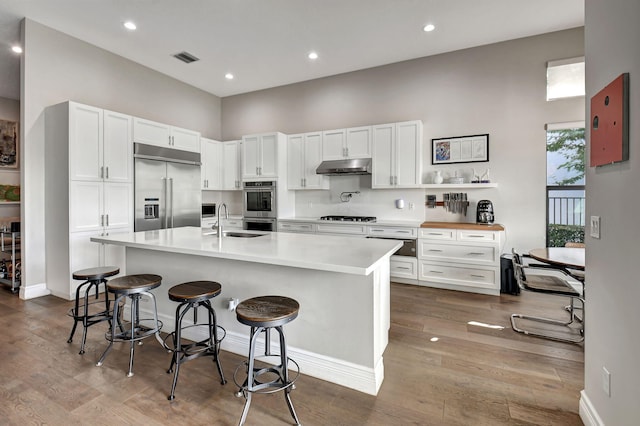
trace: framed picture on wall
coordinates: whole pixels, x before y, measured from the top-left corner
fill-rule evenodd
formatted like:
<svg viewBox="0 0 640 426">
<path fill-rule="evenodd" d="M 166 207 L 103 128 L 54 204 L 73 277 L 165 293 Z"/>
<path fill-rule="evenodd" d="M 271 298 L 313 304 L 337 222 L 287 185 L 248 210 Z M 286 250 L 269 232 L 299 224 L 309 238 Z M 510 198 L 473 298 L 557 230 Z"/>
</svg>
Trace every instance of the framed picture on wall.
<svg viewBox="0 0 640 426">
<path fill-rule="evenodd" d="M 18 169 L 18 150 L 19 146 L 18 139 L 18 123 L 13 121 L 3 120 L 0 119 L 0 169 L 5 168 Z"/>
<path fill-rule="evenodd" d="M 485 162 L 489 161 L 489 134 L 482 134 L 468 136 L 432 139 L 432 164 L 468 163 L 473 162 Z"/>
</svg>

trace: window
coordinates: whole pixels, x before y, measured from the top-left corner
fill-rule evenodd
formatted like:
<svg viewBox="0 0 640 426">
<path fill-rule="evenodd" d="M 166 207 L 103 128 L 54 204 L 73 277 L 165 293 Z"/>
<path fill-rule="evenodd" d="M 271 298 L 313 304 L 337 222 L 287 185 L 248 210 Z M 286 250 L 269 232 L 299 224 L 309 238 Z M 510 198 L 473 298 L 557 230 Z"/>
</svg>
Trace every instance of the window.
<svg viewBox="0 0 640 426">
<path fill-rule="evenodd" d="M 584 57 L 578 57 L 563 60 L 549 61 L 547 64 L 547 101 L 561 99 L 570 97 L 585 96 L 585 66 Z"/>
<path fill-rule="evenodd" d="M 576 122 L 572 123 L 547 124 L 547 247 L 563 246 L 568 242 L 584 242 L 585 214 L 585 133 L 584 122 Z"/>
</svg>

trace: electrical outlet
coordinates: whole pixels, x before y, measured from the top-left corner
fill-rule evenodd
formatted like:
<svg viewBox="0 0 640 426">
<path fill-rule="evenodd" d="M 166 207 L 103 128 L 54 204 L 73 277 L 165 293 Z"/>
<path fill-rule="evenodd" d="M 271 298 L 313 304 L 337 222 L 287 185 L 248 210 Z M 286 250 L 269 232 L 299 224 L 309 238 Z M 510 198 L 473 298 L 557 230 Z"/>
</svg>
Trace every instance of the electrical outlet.
<svg viewBox="0 0 640 426">
<path fill-rule="evenodd" d="M 607 396 L 611 397 L 611 375 L 609 371 L 604 367 L 602 369 L 602 384 L 603 390 Z"/>
<path fill-rule="evenodd" d="M 591 216 L 590 219 L 590 236 L 593 238 L 600 239 L 601 232 L 600 229 L 600 217 L 598 216 Z"/>
<path fill-rule="evenodd" d="M 415 204 L 413 203 L 409 203 L 409 210 L 413 210 L 415 208 Z"/>
</svg>

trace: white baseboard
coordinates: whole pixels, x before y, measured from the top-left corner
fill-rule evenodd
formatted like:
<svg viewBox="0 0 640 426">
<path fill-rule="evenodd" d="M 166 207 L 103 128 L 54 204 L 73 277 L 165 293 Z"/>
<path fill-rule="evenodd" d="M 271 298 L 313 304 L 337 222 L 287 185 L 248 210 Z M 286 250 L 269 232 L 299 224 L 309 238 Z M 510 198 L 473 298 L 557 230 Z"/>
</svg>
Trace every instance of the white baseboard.
<svg viewBox="0 0 640 426">
<path fill-rule="evenodd" d="M 50 295 L 51 293 L 47 288 L 46 283 L 42 283 L 33 285 L 25 286 L 21 286 L 20 289 L 19 295 L 21 299 L 26 300 L 32 299 L 44 296 Z"/>
<path fill-rule="evenodd" d="M 604 426 L 604 423 L 597 413 L 586 393 L 583 389 L 582 389 L 579 404 L 579 415 L 585 426 Z"/>
<path fill-rule="evenodd" d="M 374 368 L 370 368 L 288 346 L 288 356 L 299 364 L 301 373 L 310 376 L 324 380 L 365 393 L 376 396 L 384 379 L 384 366 L 382 358 Z M 233 353 L 247 357 L 249 349 L 249 335 L 248 330 L 246 335 L 228 331 L 221 345 L 221 349 Z M 185 329 L 182 336 L 192 341 L 203 340 L 208 336 L 205 327 Z M 159 314 L 158 319 L 163 322 L 162 331 L 169 333 L 174 331 L 174 324 L 175 320 L 173 316 Z M 257 354 L 264 354 L 264 338 L 258 338 L 256 349 Z M 272 337 L 271 353 L 279 354 L 279 346 L 274 343 L 277 339 Z M 124 310 L 124 318 L 128 318 L 130 312 L 127 304 Z M 193 323 L 185 318 L 183 320 L 183 328 Z M 152 314 L 145 310 L 144 318 L 151 318 Z M 276 361 L 276 358 L 263 360 L 267 362 Z M 273 334 L 278 334 L 274 329 Z"/>
</svg>

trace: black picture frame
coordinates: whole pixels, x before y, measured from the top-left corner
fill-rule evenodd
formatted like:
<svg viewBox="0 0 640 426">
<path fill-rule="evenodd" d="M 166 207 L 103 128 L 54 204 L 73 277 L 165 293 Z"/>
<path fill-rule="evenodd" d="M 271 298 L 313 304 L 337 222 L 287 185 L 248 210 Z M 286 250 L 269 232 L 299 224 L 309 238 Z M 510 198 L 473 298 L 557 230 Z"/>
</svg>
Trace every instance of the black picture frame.
<svg viewBox="0 0 640 426">
<path fill-rule="evenodd" d="M 431 154 L 431 164 L 435 165 L 464 163 L 485 162 L 489 162 L 489 134 L 478 134 L 474 135 L 432 139 Z"/>
</svg>

